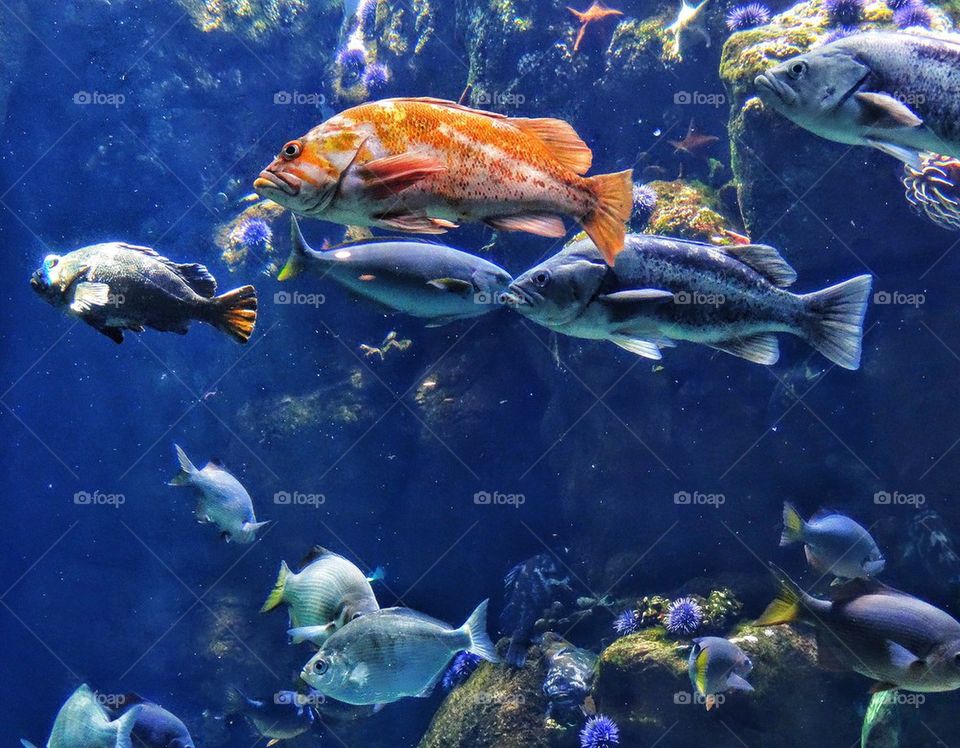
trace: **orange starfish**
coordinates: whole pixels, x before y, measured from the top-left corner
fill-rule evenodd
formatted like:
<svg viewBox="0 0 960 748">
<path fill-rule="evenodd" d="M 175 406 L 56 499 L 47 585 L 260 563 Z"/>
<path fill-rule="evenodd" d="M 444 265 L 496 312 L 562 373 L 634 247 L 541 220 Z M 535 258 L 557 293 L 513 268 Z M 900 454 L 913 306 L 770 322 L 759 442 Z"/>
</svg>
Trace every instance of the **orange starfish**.
<svg viewBox="0 0 960 748">
<path fill-rule="evenodd" d="M 621 11 L 608 8 L 597 0 L 595 0 L 591 6 L 585 11 L 579 11 L 568 7 L 568 10 L 578 19 L 581 24 L 573 49 L 574 52 L 577 52 L 586 30 L 590 23 L 611 17 L 624 15 Z"/>
</svg>

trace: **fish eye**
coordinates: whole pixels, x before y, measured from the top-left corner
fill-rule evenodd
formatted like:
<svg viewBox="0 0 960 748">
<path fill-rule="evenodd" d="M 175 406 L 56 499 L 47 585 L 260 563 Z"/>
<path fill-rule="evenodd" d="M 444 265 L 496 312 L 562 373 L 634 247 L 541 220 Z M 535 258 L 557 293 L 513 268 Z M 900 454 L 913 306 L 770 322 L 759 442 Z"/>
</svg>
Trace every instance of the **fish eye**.
<svg viewBox="0 0 960 748">
<path fill-rule="evenodd" d="M 545 288 L 549 283 L 551 277 L 549 271 L 544 270 L 537 273 L 533 276 L 533 280 L 536 285 L 540 288 Z"/>
<path fill-rule="evenodd" d="M 800 60 L 792 64 L 789 68 L 789 73 L 792 78 L 796 80 L 803 76 L 806 72 L 808 68 L 808 64 L 804 61 Z"/>
<path fill-rule="evenodd" d="M 359 618 L 363 615 L 361 612 L 356 612 L 352 615 L 350 620 L 355 620 Z"/>
<path fill-rule="evenodd" d="M 52 269 L 56 267 L 59 263 L 59 257 L 55 256 L 50 256 L 45 259 L 44 263 L 47 268 Z"/>
<path fill-rule="evenodd" d="M 314 672 L 318 675 L 322 675 L 327 672 L 329 667 L 329 663 L 324 659 L 320 658 L 315 661 L 313 666 Z"/>
<path fill-rule="evenodd" d="M 281 154 L 284 158 L 289 160 L 298 157 L 302 151 L 302 145 L 297 141 L 291 141 L 284 146 L 281 152 Z"/>
</svg>

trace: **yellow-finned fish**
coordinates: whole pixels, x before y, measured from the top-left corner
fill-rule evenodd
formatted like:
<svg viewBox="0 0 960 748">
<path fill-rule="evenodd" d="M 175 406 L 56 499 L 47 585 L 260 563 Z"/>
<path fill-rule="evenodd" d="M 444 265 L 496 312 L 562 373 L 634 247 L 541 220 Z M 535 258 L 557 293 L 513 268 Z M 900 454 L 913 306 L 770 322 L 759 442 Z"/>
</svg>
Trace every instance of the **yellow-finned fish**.
<svg viewBox="0 0 960 748">
<path fill-rule="evenodd" d="M 438 234 L 465 222 L 483 222 L 497 230 L 522 231 L 549 237 L 562 237 L 566 231 L 560 215 L 578 219 L 610 264 L 623 246 L 626 222 L 632 210 L 632 171 L 584 177 L 592 163 L 592 152 L 568 123 L 557 119 L 515 118 L 465 107 L 450 101 L 425 98 L 399 98 L 362 104 L 336 115 L 298 139 L 289 141 L 253 184 L 258 193 L 300 214 L 341 224 L 369 226 L 415 233 Z"/>
</svg>

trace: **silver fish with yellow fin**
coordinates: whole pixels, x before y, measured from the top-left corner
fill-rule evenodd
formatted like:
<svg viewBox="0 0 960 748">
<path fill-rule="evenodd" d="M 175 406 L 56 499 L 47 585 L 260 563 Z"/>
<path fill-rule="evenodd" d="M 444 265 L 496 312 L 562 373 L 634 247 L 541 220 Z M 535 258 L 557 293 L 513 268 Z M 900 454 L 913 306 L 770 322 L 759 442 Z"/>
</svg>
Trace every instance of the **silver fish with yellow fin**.
<svg viewBox="0 0 960 748">
<path fill-rule="evenodd" d="M 107 712 L 99 702 L 96 695 L 87 684 L 82 684 L 60 708 L 45 748 L 133 748 L 131 735 L 141 710 L 139 705 L 133 707 L 116 720 L 111 720 Z M 37 748 L 29 740 L 21 739 L 21 743 L 24 748 Z"/>
</svg>

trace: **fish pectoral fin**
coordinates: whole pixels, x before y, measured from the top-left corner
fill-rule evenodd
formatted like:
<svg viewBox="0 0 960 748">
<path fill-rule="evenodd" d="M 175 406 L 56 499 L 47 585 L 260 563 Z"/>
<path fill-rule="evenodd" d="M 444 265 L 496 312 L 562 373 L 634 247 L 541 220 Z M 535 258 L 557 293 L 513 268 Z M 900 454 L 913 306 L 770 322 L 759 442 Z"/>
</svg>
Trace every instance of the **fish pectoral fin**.
<svg viewBox="0 0 960 748">
<path fill-rule="evenodd" d="M 711 347 L 755 363 L 763 365 L 773 365 L 779 360 L 779 346 L 775 333 L 761 333 L 755 335 L 719 342 L 707 344 Z"/>
<path fill-rule="evenodd" d="M 384 214 L 376 217 L 378 227 L 412 233 L 431 234 L 441 234 L 452 228 L 457 228 L 457 224 L 441 219 L 428 217 L 425 213 L 421 212 L 399 212 Z"/>
<path fill-rule="evenodd" d="M 72 302 L 69 307 L 75 314 L 84 314 L 95 308 L 105 306 L 110 303 L 110 289 L 109 284 L 83 281 L 77 284 L 74 290 Z"/>
<path fill-rule="evenodd" d="M 430 176 L 445 172 L 447 167 L 431 155 L 409 152 L 374 160 L 358 166 L 358 171 L 364 183 L 363 187 L 364 197 L 371 200 L 385 200 L 420 182 Z"/>
<path fill-rule="evenodd" d="M 485 219 L 485 224 L 498 231 L 518 231 L 551 238 L 560 238 L 566 234 L 566 228 L 561 218 L 555 215 L 546 213 L 527 213 L 508 216 L 495 216 Z"/>
<path fill-rule="evenodd" d="M 874 694 L 886 691 L 897 689 L 898 687 L 897 685 L 889 682 L 878 681 L 873 684 L 869 690 L 870 694 Z"/>
<path fill-rule="evenodd" d="M 637 303 L 660 302 L 670 301 L 674 299 L 674 294 L 668 291 L 659 289 L 633 289 L 635 290 L 620 291 L 608 294 L 603 294 L 597 297 L 597 300 L 603 302 L 611 302 L 619 304 L 628 303 Z"/>
<path fill-rule="evenodd" d="M 109 327 L 93 323 L 88 320 L 86 320 L 91 327 L 112 340 L 112 341 L 120 345 L 123 342 L 124 338 L 122 329 L 114 327 Z"/>
<path fill-rule="evenodd" d="M 899 670 L 906 671 L 911 668 L 923 665 L 923 660 L 917 656 L 905 647 L 891 640 L 886 640 L 884 644 L 889 658 L 890 664 Z"/>
<path fill-rule="evenodd" d="M 365 686 L 369 679 L 370 675 L 370 669 L 368 665 L 361 663 L 353 668 L 350 674 L 349 679 L 350 683 L 361 688 Z"/>
<path fill-rule="evenodd" d="M 655 343 L 643 339 L 631 337 L 625 334 L 612 334 L 609 339 L 618 346 L 629 352 L 642 357 L 660 361 L 662 357 L 659 346 Z"/>
<path fill-rule="evenodd" d="M 734 673 L 728 675 L 727 684 L 728 689 L 746 692 L 752 692 L 754 689 L 752 685 L 742 677 Z"/>
<path fill-rule="evenodd" d="M 272 738 L 267 742 L 266 747 L 269 748 L 272 746 L 276 745 L 280 742 L 281 738 Z"/>
<path fill-rule="evenodd" d="M 923 125 L 923 120 L 902 102 L 887 94 L 870 92 L 859 92 L 854 95 L 855 100 L 861 105 L 859 120 L 860 124 L 870 127 L 882 129 L 915 128 Z"/>
<path fill-rule="evenodd" d="M 461 279 L 445 277 L 441 278 L 433 279 L 427 282 L 427 285 L 442 291 L 446 291 L 460 295 L 466 296 L 474 292 L 474 287 L 472 283 Z"/>
</svg>

